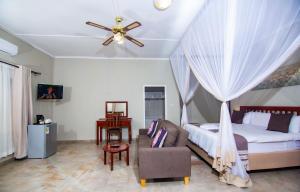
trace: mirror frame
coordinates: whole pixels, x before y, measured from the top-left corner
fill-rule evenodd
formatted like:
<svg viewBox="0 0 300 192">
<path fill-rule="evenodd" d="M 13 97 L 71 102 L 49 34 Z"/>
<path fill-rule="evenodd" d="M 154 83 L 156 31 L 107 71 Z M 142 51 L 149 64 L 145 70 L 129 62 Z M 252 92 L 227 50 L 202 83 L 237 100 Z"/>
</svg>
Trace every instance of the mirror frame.
<svg viewBox="0 0 300 192">
<path fill-rule="evenodd" d="M 125 103 L 126 109 L 125 108 L 126 115 L 121 116 L 124 117 L 128 117 L 128 101 L 106 101 L 105 104 L 105 117 L 108 118 L 109 117 L 108 108 L 108 104 L 111 103 Z"/>
</svg>

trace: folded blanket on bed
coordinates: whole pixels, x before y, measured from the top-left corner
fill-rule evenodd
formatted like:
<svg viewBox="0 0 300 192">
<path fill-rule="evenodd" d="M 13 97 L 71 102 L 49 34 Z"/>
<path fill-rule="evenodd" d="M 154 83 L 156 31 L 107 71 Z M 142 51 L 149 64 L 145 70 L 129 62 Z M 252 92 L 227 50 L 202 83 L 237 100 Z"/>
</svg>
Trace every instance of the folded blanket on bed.
<svg viewBox="0 0 300 192">
<path fill-rule="evenodd" d="M 235 141 L 239 156 L 240 156 L 240 158 L 244 165 L 246 169 L 247 171 L 249 167 L 248 156 L 248 142 L 246 138 L 241 135 L 237 134 L 234 134 L 234 137 Z M 216 133 L 220 130 L 217 129 L 209 129 L 209 131 Z"/>
</svg>

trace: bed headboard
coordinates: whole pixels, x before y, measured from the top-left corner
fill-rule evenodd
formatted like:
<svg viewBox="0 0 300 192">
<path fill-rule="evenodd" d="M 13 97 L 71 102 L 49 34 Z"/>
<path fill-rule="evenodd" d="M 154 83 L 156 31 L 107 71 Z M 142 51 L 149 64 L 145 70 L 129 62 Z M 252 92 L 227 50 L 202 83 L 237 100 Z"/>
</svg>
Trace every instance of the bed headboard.
<svg viewBox="0 0 300 192">
<path fill-rule="evenodd" d="M 277 113 L 283 114 L 288 113 L 293 113 L 299 115 L 300 115 L 300 106 L 240 106 L 240 110 L 243 111 L 249 112 L 250 111 L 264 112 Z"/>
</svg>

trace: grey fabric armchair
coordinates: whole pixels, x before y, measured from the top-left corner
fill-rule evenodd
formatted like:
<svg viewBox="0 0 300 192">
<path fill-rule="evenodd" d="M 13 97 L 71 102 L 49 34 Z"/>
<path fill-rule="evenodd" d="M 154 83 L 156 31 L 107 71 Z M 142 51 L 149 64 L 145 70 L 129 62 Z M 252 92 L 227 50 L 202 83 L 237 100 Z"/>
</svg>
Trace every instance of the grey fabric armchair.
<svg viewBox="0 0 300 192">
<path fill-rule="evenodd" d="M 191 175 L 191 153 L 190 148 L 186 147 L 188 136 L 188 132 L 169 121 L 165 120 L 160 120 L 158 129 L 164 127 L 168 129 L 177 129 L 178 133 L 175 141 L 173 146 L 165 146 L 161 148 L 151 148 L 152 139 L 147 136 L 147 129 L 139 129 L 139 135 L 137 140 L 138 164 L 138 169 L 140 181 L 142 186 L 145 186 L 147 179 L 162 178 L 184 178 L 184 183 L 187 184 L 189 183 L 189 179 Z M 168 140 L 169 132 L 167 138 Z"/>
</svg>

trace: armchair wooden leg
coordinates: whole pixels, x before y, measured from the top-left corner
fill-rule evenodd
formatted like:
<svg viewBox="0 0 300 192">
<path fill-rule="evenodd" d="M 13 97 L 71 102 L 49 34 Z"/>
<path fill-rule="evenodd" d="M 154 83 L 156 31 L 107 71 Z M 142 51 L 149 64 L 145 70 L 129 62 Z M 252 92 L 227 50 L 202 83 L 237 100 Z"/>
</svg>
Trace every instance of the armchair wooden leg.
<svg viewBox="0 0 300 192">
<path fill-rule="evenodd" d="M 140 179 L 140 183 L 142 187 L 145 187 L 146 185 L 146 180 L 144 179 Z"/>
<path fill-rule="evenodd" d="M 188 177 L 184 177 L 184 183 L 185 185 L 189 184 L 190 178 Z"/>
</svg>

